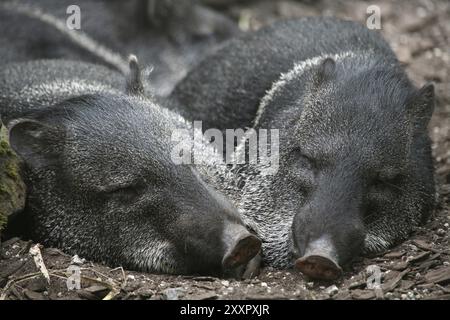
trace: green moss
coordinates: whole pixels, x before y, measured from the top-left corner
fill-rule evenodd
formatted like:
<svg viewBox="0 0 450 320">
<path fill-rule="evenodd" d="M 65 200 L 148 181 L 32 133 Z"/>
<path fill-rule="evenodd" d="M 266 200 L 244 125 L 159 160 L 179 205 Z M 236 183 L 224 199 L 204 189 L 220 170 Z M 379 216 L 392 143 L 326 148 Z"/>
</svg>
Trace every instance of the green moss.
<svg viewBox="0 0 450 320">
<path fill-rule="evenodd" d="M 1 211 L 0 212 L 0 231 L 4 228 L 7 222 L 7 219 L 5 214 Z"/>
<path fill-rule="evenodd" d="M 8 143 L 4 140 L 1 140 L 0 143 L 0 156 L 11 156 L 12 154 L 12 152 L 10 148 Z"/>
<path fill-rule="evenodd" d="M 18 166 L 13 162 L 8 162 L 5 167 L 5 171 L 8 176 L 15 181 L 16 181 L 19 179 L 19 175 L 18 170 L 19 172 Z"/>
<path fill-rule="evenodd" d="M 6 185 L 2 184 L 0 184 L 0 194 L 7 194 L 5 195 L 9 194 L 9 189 Z"/>
<path fill-rule="evenodd" d="M 7 141 L 7 135 L 6 128 L 3 126 L 0 130 L 0 232 L 7 222 L 7 217 L 12 213 L 22 209 L 24 207 L 25 191 L 25 186 L 22 181 L 19 169 L 19 162 L 17 157 L 10 147 Z"/>
</svg>

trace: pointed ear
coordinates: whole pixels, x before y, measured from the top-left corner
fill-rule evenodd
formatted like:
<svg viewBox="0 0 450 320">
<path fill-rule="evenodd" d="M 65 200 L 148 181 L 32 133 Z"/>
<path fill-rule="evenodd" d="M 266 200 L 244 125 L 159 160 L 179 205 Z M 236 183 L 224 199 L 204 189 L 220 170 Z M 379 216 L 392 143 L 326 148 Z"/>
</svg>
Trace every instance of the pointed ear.
<svg viewBox="0 0 450 320">
<path fill-rule="evenodd" d="M 127 94 L 136 96 L 143 95 L 144 95 L 144 87 L 142 81 L 142 72 L 140 67 L 138 61 L 137 57 L 134 55 L 130 55 L 128 59 L 129 65 L 129 72 L 127 80 L 127 85 L 126 90 Z"/>
<path fill-rule="evenodd" d="M 321 63 L 318 68 L 318 70 L 315 79 L 316 84 L 319 85 L 335 77 L 336 68 L 335 61 L 331 58 L 325 58 Z"/>
<path fill-rule="evenodd" d="M 49 166 L 55 163 L 59 156 L 58 148 L 65 135 L 62 129 L 51 126 L 50 125 L 39 120 L 31 119 L 18 119 L 10 122 L 9 139 L 11 147 L 26 164 L 31 168 L 40 168 Z"/>
<path fill-rule="evenodd" d="M 415 124 L 415 126 L 418 130 L 422 129 L 426 129 L 431 118 L 434 110 L 435 102 L 434 85 L 431 83 L 426 84 L 414 94 L 409 106 L 412 118 Z"/>
</svg>

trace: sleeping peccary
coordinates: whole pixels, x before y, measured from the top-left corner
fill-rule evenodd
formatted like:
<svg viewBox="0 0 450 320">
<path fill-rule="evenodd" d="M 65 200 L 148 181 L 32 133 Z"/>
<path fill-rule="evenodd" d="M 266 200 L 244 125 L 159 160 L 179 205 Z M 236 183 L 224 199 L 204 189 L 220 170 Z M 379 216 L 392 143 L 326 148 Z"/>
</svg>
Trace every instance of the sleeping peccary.
<svg viewBox="0 0 450 320">
<path fill-rule="evenodd" d="M 123 93 L 122 76 L 101 66 L 84 63 L 59 60 L 38 61 L 5 65 L 0 72 L 0 112 L 8 127 L 11 146 L 23 161 L 23 173 L 27 187 L 26 209 L 11 222 L 10 231 L 19 225 L 33 240 L 112 265 L 120 265 L 137 270 L 182 274 L 193 273 L 238 276 L 245 274 L 247 264 L 260 250 L 260 240 L 246 229 L 235 208 L 225 197 L 204 182 L 195 167 L 187 165 L 175 165 L 171 158 L 172 142 L 171 138 L 172 130 L 189 126 L 182 118 L 141 95 L 142 89 L 137 61 L 131 57 L 127 94 Z"/>
<path fill-rule="evenodd" d="M 434 87 L 430 84 L 418 89 L 410 82 L 389 46 L 376 31 L 371 31 L 357 23 L 330 18 L 306 18 L 279 22 L 253 33 L 246 34 L 230 41 L 221 49 L 204 60 L 179 83 L 170 97 L 169 106 L 179 110 L 187 119 L 203 121 L 203 128 L 256 128 L 279 129 L 279 169 L 274 175 L 260 175 L 261 166 L 242 165 L 239 169 L 241 183 L 236 204 L 248 221 L 253 221 L 256 229 L 263 242 L 263 255 L 265 263 L 278 267 L 295 266 L 310 277 L 330 279 L 339 276 L 343 265 L 362 253 L 380 252 L 406 238 L 412 230 L 428 217 L 434 206 L 434 186 L 432 158 L 427 126 L 434 108 Z"/>
</svg>

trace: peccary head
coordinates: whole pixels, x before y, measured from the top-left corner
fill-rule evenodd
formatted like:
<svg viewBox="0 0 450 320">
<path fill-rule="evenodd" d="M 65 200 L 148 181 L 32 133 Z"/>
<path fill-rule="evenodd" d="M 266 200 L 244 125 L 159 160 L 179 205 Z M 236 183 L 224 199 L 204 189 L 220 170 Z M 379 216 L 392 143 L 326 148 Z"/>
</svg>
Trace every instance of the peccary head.
<svg viewBox="0 0 450 320">
<path fill-rule="evenodd" d="M 342 59 L 336 63 L 332 58 L 327 58 L 282 84 L 270 102 L 272 109 L 278 105 L 277 114 L 264 114 L 261 119 L 261 128 L 269 124 L 267 117 L 271 117 L 270 124 L 273 128 L 280 128 L 280 170 L 266 183 L 274 199 L 271 210 L 275 213 L 294 212 L 291 240 L 296 267 L 311 277 L 329 279 L 336 278 L 341 272 L 341 266 L 361 253 L 378 252 L 405 238 L 431 211 L 434 201 L 433 169 L 430 144 L 427 134 L 427 125 L 433 110 L 433 85 L 426 85 L 417 91 L 398 67 L 386 66 L 382 63 L 359 64 L 353 59 Z"/>
<path fill-rule="evenodd" d="M 172 129 L 187 125 L 177 116 L 140 97 L 109 94 L 96 94 L 69 99 L 49 108 L 27 115 L 10 123 L 10 139 L 12 147 L 24 161 L 28 192 L 26 216 L 30 224 L 30 233 L 35 240 L 96 260 L 140 270 L 174 273 L 224 274 L 247 262 L 259 251 L 260 241 L 246 230 L 235 208 L 217 192 L 205 184 L 194 167 L 186 165 L 175 165 L 170 158 Z M 140 92 L 131 88 L 131 92 Z"/>
</svg>

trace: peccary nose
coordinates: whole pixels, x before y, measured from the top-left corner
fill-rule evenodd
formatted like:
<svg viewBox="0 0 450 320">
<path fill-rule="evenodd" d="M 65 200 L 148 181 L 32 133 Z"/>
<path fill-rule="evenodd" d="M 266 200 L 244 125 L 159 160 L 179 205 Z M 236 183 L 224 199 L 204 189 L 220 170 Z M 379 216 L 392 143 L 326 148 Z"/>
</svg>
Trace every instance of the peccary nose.
<svg viewBox="0 0 450 320">
<path fill-rule="evenodd" d="M 239 266 L 247 264 L 250 260 L 258 254 L 261 248 L 261 241 L 254 235 L 249 232 L 244 226 L 236 224 L 231 224 L 226 226 L 224 231 L 223 238 L 225 253 L 222 261 L 222 265 L 225 270 L 235 268 Z"/>
<path fill-rule="evenodd" d="M 295 261 L 295 267 L 304 274 L 309 277 L 314 279 L 329 280 L 333 280 L 339 278 L 342 273 L 342 269 L 339 265 L 335 249 L 328 237 L 322 237 L 310 243 L 305 251 L 305 255 Z"/>
</svg>

